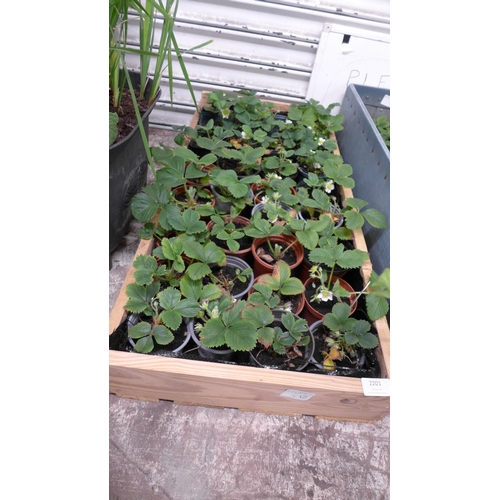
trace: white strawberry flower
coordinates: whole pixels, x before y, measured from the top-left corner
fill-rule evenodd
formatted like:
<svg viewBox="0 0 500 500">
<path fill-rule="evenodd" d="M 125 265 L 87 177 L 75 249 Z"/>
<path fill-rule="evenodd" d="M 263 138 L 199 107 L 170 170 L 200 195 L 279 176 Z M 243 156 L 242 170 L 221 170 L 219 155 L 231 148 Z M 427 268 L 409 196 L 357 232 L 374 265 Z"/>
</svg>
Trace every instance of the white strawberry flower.
<svg viewBox="0 0 500 500">
<path fill-rule="evenodd" d="M 328 180 L 325 185 L 325 192 L 329 194 L 330 193 L 333 191 L 334 187 L 334 182 L 332 180 Z"/>
<path fill-rule="evenodd" d="M 313 165 L 315 169 L 320 169 L 322 168 L 320 163 L 316 162 Z"/>
<path fill-rule="evenodd" d="M 211 310 L 210 317 L 213 318 L 218 318 L 219 316 L 219 309 L 217 305 Z"/>
<path fill-rule="evenodd" d="M 333 293 L 327 290 L 323 290 L 318 293 L 319 298 L 323 301 L 329 301 L 333 299 Z"/>
<path fill-rule="evenodd" d="M 241 134 L 242 139 L 246 139 L 247 138 L 246 133 L 242 131 Z"/>
<path fill-rule="evenodd" d="M 321 146 L 325 141 L 325 139 L 321 137 L 318 140 L 318 145 Z"/>
</svg>

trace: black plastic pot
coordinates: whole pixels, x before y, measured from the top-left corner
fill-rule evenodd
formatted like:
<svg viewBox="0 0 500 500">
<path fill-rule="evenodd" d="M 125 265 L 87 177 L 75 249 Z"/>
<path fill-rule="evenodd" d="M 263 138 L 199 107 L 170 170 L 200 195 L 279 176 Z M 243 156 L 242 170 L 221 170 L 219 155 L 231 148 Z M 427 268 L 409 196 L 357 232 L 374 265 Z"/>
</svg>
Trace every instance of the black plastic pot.
<svg viewBox="0 0 500 500">
<path fill-rule="evenodd" d="M 185 349 L 189 342 L 191 338 L 190 333 L 187 329 L 186 323 L 184 321 L 183 325 L 185 326 L 187 334 L 181 344 L 174 348 L 173 345 L 168 344 L 165 346 L 157 346 L 152 352 L 152 354 L 165 355 L 171 357 L 176 357 L 180 356 Z M 127 330 L 141 321 L 147 321 L 147 318 L 143 317 L 138 314 L 131 314 L 127 320 Z M 132 338 L 128 337 L 128 341 L 131 347 L 135 349 L 135 342 Z M 174 345 L 177 345 L 180 340 Z M 173 335 L 176 335 L 175 331 Z"/>
<path fill-rule="evenodd" d="M 210 119 L 214 119 L 214 126 L 218 126 L 221 125 L 221 119 L 219 114 L 214 112 L 203 109 L 200 113 L 199 116 L 198 124 L 202 126 L 206 126 Z"/>
<path fill-rule="evenodd" d="M 314 337 L 309 329 L 307 334 L 309 335 L 310 341 L 308 345 L 300 347 L 300 349 L 303 353 L 303 358 L 294 360 L 295 368 L 292 369 L 286 362 L 286 357 L 277 356 L 272 364 L 266 364 L 259 361 L 259 352 L 263 351 L 263 348 L 257 347 L 250 351 L 250 360 L 252 365 L 263 368 L 271 369 L 301 371 L 305 369 L 310 362 L 314 354 L 315 346 Z M 272 311 L 275 319 L 274 326 L 279 326 L 281 323 L 281 318 L 283 314 L 287 313 L 287 311 L 276 309 Z M 297 315 L 292 313 L 296 319 L 300 319 Z"/>
<path fill-rule="evenodd" d="M 109 147 L 109 250 L 110 254 L 118 246 L 129 227 L 132 217 L 130 206 L 132 197 L 142 189 L 146 183 L 148 163 L 146 153 L 138 125 L 136 125 L 125 139 Z M 154 101 L 142 118 L 142 122 L 147 135 L 149 130 L 149 116 L 161 94 L 159 90 Z M 139 74 L 130 72 L 132 83 L 136 88 L 139 83 Z M 148 99 L 151 89 L 151 82 L 149 82 L 145 92 Z"/>
<path fill-rule="evenodd" d="M 190 320 L 187 324 L 188 331 L 191 338 L 195 343 L 198 347 L 198 353 L 201 358 L 205 360 L 218 361 L 231 361 L 236 353 L 232 349 L 226 348 L 220 348 L 222 349 L 214 348 L 209 348 L 202 345 L 200 340 L 194 330 L 194 320 Z"/>
<path fill-rule="evenodd" d="M 374 349 L 372 350 L 358 348 L 356 356 L 352 363 L 347 359 L 336 362 L 336 366 L 334 370 L 327 370 L 323 368 L 322 349 L 322 344 L 317 337 L 322 327 L 323 319 L 313 323 L 309 328 L 314 338 L 316 338 L 315 351 L 307 368 L 307 372 L 314 373 L 318 373 L 333 376 L 343 376 L 359 378 L 379 378 L 381 374 L 380 364 Z M 366 321 L 370 321 L 363 311 L 358 310 L 353 313 L 353 318 L 358 319 L 362 319 Z M 375 335 L 377 331 L 371 330 Z"/>
</svg>

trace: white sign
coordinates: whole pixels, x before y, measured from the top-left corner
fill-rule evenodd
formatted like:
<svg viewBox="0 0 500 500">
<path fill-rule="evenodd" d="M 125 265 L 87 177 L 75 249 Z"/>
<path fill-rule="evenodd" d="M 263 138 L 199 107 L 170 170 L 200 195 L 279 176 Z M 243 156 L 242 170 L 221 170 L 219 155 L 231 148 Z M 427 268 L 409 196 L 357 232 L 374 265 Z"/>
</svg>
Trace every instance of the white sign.
<svg viewBox="0 0 500 500">
<path fill-rule="evenodd" d="M 361 378 L 364 394 L 366 396 L 390 396 L 390 379 L 365 378 Z"/>
</svg>

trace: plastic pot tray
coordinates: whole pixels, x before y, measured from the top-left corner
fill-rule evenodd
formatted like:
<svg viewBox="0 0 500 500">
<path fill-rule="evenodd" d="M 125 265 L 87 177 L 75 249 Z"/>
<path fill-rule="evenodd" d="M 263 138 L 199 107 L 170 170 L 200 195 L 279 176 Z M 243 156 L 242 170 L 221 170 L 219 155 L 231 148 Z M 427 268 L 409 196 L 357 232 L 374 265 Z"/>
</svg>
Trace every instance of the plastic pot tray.
<svg viewBox="0 0 500 500">
<path fill-rule="evenodd" d="M 390 90 L 386 89 L 351 84 L 347 87 L 340 111 L 344 116 L 343 129 L 336 133 L 339 148 L 344 161 L 353 167 L 353 178 L 355 182 L 353 190 L 354 197 L 365 200 L 369 204 L 366 208 L 375 208 L 384 214 L 387 219 L 387 227 L 382 230 L 373 228 L 366 223 L 363 230 L 373 268 L 379 274 L 386 268 L 390 268 L 390 153 L 375 125 L 373 119 L 383 115 L 390 119 L 390 108 L 381 104 L 385 95 L 390 96 Z"/>
</svg>

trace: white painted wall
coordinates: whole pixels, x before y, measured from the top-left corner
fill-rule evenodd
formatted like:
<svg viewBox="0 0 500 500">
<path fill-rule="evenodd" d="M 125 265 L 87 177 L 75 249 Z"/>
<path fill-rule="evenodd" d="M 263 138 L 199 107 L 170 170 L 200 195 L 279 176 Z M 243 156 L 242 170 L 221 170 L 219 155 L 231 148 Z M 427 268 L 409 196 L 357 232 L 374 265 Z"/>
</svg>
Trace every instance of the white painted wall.
<svg viewBox="0 0 500 500">
<path fill-rule="evenodd" d="M 334 2 L 330 0 L 269 1 L 265 0 L 216 0 L 208 2 L 199 0 L 180 0 L 175 30 L 179 46 L 186 51 L 183 56 L 197 99 L 200 100 L 202 90 L 237 90 L 243 88 L 253 89 L 265 97 L 298 102 L 312 97 L 326 105 L 332 102 L 340 103 L 348 83 L 359 83 L 389 88 L 389 0 L 347 0 Z M 162 84 L 162 95 L 150 118 L 151 126 L 162 127 L 188 124 L 195 108 L 176 60 L 173 67 L 174 95 L 171 104 L 166 75 Z M 138 44 L 139 23 L 131 19 L 129 30 L 130 46 Z M 127 54 L 127 67 L 138 68 L 138 58 Z M 211 38 L 213 43 L 195 51 L 188 50 Z M 347 43 L 344 35 L 350 36 Z"/>
</svg>

